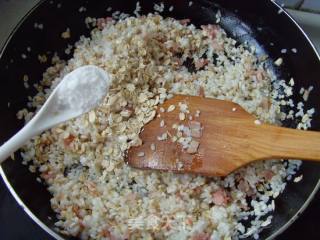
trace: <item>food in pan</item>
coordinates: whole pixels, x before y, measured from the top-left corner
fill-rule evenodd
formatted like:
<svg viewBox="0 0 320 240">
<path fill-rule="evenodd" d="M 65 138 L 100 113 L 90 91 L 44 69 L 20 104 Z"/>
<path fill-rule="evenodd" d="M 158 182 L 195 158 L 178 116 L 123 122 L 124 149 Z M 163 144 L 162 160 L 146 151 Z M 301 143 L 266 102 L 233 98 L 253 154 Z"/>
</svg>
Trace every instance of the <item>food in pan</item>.
<svg viewBox="0 0 320 240">
<path fill-rule="evenodd" d="M 226 99 L 236 102 L 263 122 L 279 125 L 282 120 L 296 118 L 300 121 L 298 128 L 308 129 L 314 109 L 304 110 L 302 101 L 295 109 L 291 100 L 293 79 L 287 85 L 284 80 L 277 78 L 272 69 L 267 68 L 267 56 L 257 57 L 254 48 L 230 38 L 219 25 L 209 24 L 197 28 L 187 19 L 179 20 L 161 17 L 158 13 L 145 16 L 125 17 L 119 21 L 115 18 L 87 19 L 87 23 L 96 26 L 89 38 L 82 37 L 76 44 L 73 57 L 66 62 L 55 57 L 52 66 L 43 74 L 43 79 L 37 88 L 39 92 L 32 98 L 29 106 L 39 109 L 59 81 L 69 72 L 80 66 L 88 64 L 99 66 L 107 71 L 112 78 L 112 85 L 102 104 L 95 110 L 43 133 L 26 144 L 21 154 L 31 170 L 38 172 L 52 194 L 51 205 L 57 216 L 56 226 L 62 233 L 84 239 L 236 239 L 251 236 L 258 239 L 260 231 L 272 222 L 272 213 L 276 208 L 274 200 L 284 190 L 287 180 L 291 180 L 302 162 L 295 160 L 279 160 L 258 162 L 234 172 L 225 178 L 209 177 L 132 169 L 124 162 L 129 147 L 141 145 L 139 134 L 144 125 L 156 117 L 155 107 L 175 94 L 200 95 L 210 98 Z M 17 114 L 27 120 L 33 115 L 31 110 L 24 109 Z M 274 65 L 280 65 L 282 60 L 277 60 Z"/>
</svg>

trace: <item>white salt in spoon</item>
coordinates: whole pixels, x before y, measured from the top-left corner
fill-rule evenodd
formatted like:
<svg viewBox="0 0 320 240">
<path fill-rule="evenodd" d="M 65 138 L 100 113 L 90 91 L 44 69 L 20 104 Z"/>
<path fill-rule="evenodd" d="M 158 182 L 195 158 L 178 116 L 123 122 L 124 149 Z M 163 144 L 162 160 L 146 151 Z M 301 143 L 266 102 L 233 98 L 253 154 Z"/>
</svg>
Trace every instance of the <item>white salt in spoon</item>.
<svg viewBox="0 0 320 240">
<path fill-rule="evenodd" d="M 17 133 L 0 147 L 0 163 L 1 163 L 33 137 L 54 126 L 83 114 L 98 106 L 108 91 L 111 83 L 111 80 L 107 72 L 100 68 L 92 65 L 86 65 L 78 68 L 66 75 L 51 94 L 45 103 L 32 119 Z"/>
</svg>

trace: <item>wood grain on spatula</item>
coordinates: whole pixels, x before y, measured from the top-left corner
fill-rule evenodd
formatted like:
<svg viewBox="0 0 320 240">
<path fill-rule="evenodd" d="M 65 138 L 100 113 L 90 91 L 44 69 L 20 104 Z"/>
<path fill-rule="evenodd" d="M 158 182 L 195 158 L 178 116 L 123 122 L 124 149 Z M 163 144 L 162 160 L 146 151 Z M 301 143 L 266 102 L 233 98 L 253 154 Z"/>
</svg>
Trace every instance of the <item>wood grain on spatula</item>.
<svg viewBox="0 0 320 240">
<path fill-rule="evenodd" d="M 154 169 L 178 172 L 184 172 L 193 173 L 211 176 L 225 176 L 233 171 L 254 161 L 259 160 L 290 158 L 310 160 L 320 160 L 320 133 L 316 132 L 298 130 L 263 124 L 237 104 L 229 101 L 190 96 L 177 95 L 158 107 L 157 111 L 159 116 L 146 125 L 140 135 L 143 142 L 141 146 L 131 148 L 128 153 L 128 164 L 133 167 L 145 169 Z M 200 144 L 197 151 L 192 153 L 188 153 L 187 149 L 183 149 L 181 144 L 172 140 L 172 137 L 176 135 L 176 130 L 171 127 L 175 124 L 188 126 L 195 123 L 200 123 L 202 129 L 200 137 L 193 137 L 192 139 Z M 190 114 L 186 114 L 186 119 L 182 121 L 179 118 L 179 103 L 186 103 Z M 162 141 L 157 138 L 165 133 L 168 133 L 168 138 Z M 175 110 L 170 112 L 166 112 L 170 105 L 175 105 Z M 160 127 L 161 120 L 164 120 L 165 126 Z M 200 115 L 196 117 L 196 111 L 200 111 Z M 161 108 L 166 109 L 165 113 L 160 111 Z M 192 120 L 188 119 L 192 115 Z"/>
</svg>

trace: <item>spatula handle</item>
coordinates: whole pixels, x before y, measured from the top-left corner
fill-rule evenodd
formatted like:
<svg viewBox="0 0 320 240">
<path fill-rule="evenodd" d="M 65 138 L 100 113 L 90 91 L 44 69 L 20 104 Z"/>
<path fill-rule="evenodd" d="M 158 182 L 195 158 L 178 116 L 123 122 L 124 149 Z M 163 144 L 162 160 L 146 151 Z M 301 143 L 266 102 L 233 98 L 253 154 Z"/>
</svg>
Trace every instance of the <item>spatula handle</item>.
<svg viewBox="0 0 320 240">
<path fill-rule="evenodd" d="M 320 132 L 299 130 L 281 127 L 272 126 L 268 125 L 262 125 L 258 127 L 260 128 L 262 134 L 260 135 L 261 139 L 257 140 L 261 144 L 261 148 L 265 153 L 266 158 L 272 158 L 276 159 L 281 158 L 288 158 L 308 160 L 320 161 Z"/>
</svg>

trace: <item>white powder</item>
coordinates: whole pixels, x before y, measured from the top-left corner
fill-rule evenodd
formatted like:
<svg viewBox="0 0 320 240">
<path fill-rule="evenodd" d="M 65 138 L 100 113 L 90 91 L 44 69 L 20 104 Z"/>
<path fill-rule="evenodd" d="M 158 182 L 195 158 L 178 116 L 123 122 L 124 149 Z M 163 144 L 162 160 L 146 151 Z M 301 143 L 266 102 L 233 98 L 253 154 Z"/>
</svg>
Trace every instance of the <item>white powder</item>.
<svg viewBox="0 0 320 240">
<path fill-rule="evenodd" d="M 108 90 L 111 83 L 111 80 L 108 74 L 102 69 L 95 66 L 89 65 L 87 66 L 80 67 L 65 76 L 63 80 L 57 90 L 56 95 L 56 100 L 55 111 L 58 112 L 64 109 L 71 109 L 74 111 L 80 111 L 84 113 L 94 108 L 100 103 L 107 93 Z"/>
</svg>

